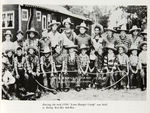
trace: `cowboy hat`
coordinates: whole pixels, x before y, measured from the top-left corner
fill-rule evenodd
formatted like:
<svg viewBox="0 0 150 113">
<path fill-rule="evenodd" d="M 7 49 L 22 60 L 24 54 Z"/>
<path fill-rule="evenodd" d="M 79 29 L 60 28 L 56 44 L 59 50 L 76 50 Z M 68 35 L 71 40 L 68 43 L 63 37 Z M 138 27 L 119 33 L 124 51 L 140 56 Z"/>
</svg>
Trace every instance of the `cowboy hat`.
<svg viewBox="0 0 150 113">
<path fill-rule="evenodd" d="M 72 43 L 68 45 L 67 44 L 65 48 L 68 49 L 73 48 L 77 48 L 78 46 L 79 45 L 75 45 Z"/>
<path fill-rule="evenodd" d="M 38 51 L 35 47 L 31 46 L 28 46 L 27 48 L 27 52 L 31 49 L 33 49 L 36 53 Z"/>
<path fill-rule="evenodd" d="M 128 32 L 128 31 L 125 25 L 123 25 L 118 29 L 116 30 L 119 32 L 123 31 Z"/>
<path fill-rule="evenodd" d="M 90 29 L 86 26 L 85 22 L 80 23 L 82 24 L 76 26 L 76 29 L 82 28 L 81 27 L 86 29 L 86 30 Z"/>
<path fill-rule="evenodd" d="M 129 50 L 130 51 L 135 50 L 139 50 L 137 46 L 134 44 L 132 44 Z"/>
<path fill-rule="evenodd" d="M 31 27 L 30 29 L 25 32 L 28 34 L 32 32 L 37 35 L 39 34 L 38 31 L 36 31 L 34 27 Z"/>
<path fill-rule="evenodd" d="M 119 44 L 121 45 L 117 45 L 116 48 L 119 49 L 119 47 L 122 47 L 124 50 L 126 54 L 128 52 L 128 48 L 123 44 Z"/>
<path fill-rule="evenodd" d="M 114 51 L 116 51 L 114 44 L 110 44 L 112 43 L 108 44 L 105 48 L 104 46 L 104 49 L 110 49 Z"/>
<path fill-rule="evenodd" d="M 6 35 L 10 35 L 12 38 L 13 36 L 10 30 L 5 30 L 7 31 L 3 34 Z"/>
<path fill-rule="evenodd" d="M 45 50 L 41 52 L 44 53 L 44 54 L 52 52 L 52 51 L 49 47 L 45 47 L 44 49 Z"/>
<path fill-rule="evenodd" d="M 144 41 L 139 44 L 139 48 L 140 48 L 144 45 L 147 45 L 147 41 Z"/>
<path fill-rule="evenodd" d="M 59 26 L 60 24 L 61 26 L 61 23 L 56 21 L 57 20 L 52 20 L 52 22 L 48 25 L 51 26 L 55 24 Z"/>
<path fill-rule="evenodd" d="M 89 47 L 84 44 L 81 44 L 80 49 L 80 50 L 85 49 L 89 49 Z"/>
<path fill-rule="evenodd" d="M 5 50 L 6 55 L 9 51 L 10 52 L 14 53 L 15 51 L 12 49 L 7 49 L 9 50 Z"/>
<path fill-rule="evenodd" d="M 132 27 L 129 31 L 130 33 L 136 30 L 139 31 L 141 31 L 141 28 L 139 28 L 135 25 L 133 26 Z"/>
<path fill-rule="evenodd" d="M 114 28 L 109 26 L 108 28 L 105 28 L 105 31 L 109 31 L 116 32 L 116 30 L 112 29 Z"/>
<path fill-rule="evenodd" d="M 73 25 L 73 23 L 72 23 L 70 18 L 66 18 L 68 19 L 64 19 L 62 23 L 63 23 L 64 26 L 65 24 L 66 23 L 70 23 L 68 24 Z"/>
<path fill-rule="evenodd" d="M 19 30 L 18 29 L 17 34 L 22 34 L 23 36 L 23 31 Z"/>
<path fill-rule="evenodd" d="M 94 29 L 97 28 L 101 29 L 99 30 L 103 32 L 103 26 L 100 24 L 96 24 L 94 27 Z"/>
</svg>

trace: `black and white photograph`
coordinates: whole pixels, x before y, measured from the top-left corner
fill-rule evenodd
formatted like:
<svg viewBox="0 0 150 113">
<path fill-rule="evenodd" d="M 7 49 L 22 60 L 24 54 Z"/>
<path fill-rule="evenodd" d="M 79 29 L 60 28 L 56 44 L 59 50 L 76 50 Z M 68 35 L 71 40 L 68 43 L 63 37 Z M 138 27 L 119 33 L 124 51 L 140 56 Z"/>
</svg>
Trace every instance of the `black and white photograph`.
<svg viewBox="0 0 150 113">
<path fill-rule="evenodd" d="M 85 5 L 83 4 L 79 5 L 61 4 L 63 5 L 40 4 L 35 4 L 3 4 L 1 16 L 2 16 L 2 63 L 1 77 L 2 85 L 1 83 L 2 100 L 17 101 L 94 101 L 139 101 L 147 101 L 147 77 L 147 21 L 148 23 L 147 15 L 148 5 L 99 5 L 101 4 L 93 5 Z"/>
</svg>

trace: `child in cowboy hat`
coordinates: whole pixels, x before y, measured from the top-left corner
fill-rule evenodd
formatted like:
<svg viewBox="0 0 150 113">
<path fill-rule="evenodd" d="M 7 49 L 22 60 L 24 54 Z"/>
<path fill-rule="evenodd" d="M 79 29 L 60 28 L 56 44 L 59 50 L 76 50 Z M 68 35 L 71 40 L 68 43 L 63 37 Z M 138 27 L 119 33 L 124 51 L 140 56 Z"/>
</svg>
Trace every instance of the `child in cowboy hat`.
<svg viewBox="0 0 150 113">
<path fill-rule="evenodd" d="M 140 52 L 139 57 L 139 58 L 141 62 L 142 68 L 141 73 L 142 83 L 141 81 L 142 85 L 141 83 L 141 89 L 143 92 L 146 88 L 146 86 L 147 82 L 146 84 L 147 78 L 147 43 L 148 42 L 145 41 L 141 42 L 141 44 L 139 46 L 142 51 Z"/>
<path fill-rule="evenodd" d="M 134 45 L 139 46 L 139 45 L 143 40 L 141 36 L 140 37 L 139 33 L 141 30 L 141 28 L 139 28 L 136 26 L 132 26 L 132 27 L 129 31 L 132 35 L 131 41 L 131 45 Z"/>
<path fill-rule="evenodd" d="M 77 54 L 76 55 L 77 49 L 78 46 L 73 44 L 72 42 L 70 45 L 66 46 L 66 49 L 68 49 L 68 54 L 66 62 L 67 60 L 66 64 L 67 63 L 65 70 L 66 68 L 67 72 L 66 70 L 68 78 L 67 80 L 66 78 L 66 81 L 68 84 L 69 85 L 65 87 L 67 88 L 71 87 L 76 89 L 78 92 L 79 87 L 80 89 L 80 85 L 79 82 L 81 81 L 78 81 L 78 76 L 79 78 L 78 73 L 79 66 L 78 63 L 79 65 L 78 61 L 79 63 L 79 58 Z M 69 83 L 69 82 L 74 82 L 74 83 L 70 84 L 72 83 Z M 69 80 L 70 77 L 70 81 Z"/>
<path fill-rule="evenodd" d="M 120 29 L 117 30 L 119 34 L 117 38 L 117 45 L 124 44 L 128 49 L 130 47 L 131 43 L 131 39 L 129 35 L 127 34 L 128 32 L 128 30 L 127 30 L 125 25 L 122 25 Z"/>
<path fill-rule="evenodd" d="M 91 44 L 91 40 L 90 36 L 85 32 L 89 29 L 88 28 L 85 23 L 86 22 L 82 22 L 80 25 L 76 26 L 76 29 L 79 29 L 79 33 L 80 32 L 78 36 L 77 37 L 76 42 L 78 46 L 82 46 L 80 45 L 84 44 L 87 46 L 90 46 Z"/>
<path fill-rule="evenodd" d="M 81 53 L 79 55 L 79 71 L 80 77 L 82 76 L 83 80 L 84 80 L 82 85 L 81 88 L 82 86 L 85 90 L 88 86 L 86 85 L 89 85 L 85 82 L 87 82 L 87 78 L 88 74 L 89 64 L 90 62 L 89 57 L 86 53 L 88 48 L 89 47 L 84 44 L 83 43 L 80 47 Z M 79 77 L 79 82 L 81 79 L 81 77 L 80 79 Z"/>
<path fill-rule="evenodd" d="M 54 70 L 55 64 L 53 60 L 52 54 L 52 50 L 48 47 L 46 48 L 45 48 L 43 52 L 42 51 L 43 55 L 41 58 L 41 69 L 43 73 L 44 85 L 45 86 L 49 88 L 54 88 L 52 84 L 54 83 L 52 82 L 54 82 L 52 78 L 54 77 Z"/>
<path fill-rule="evenodd" d="M 55 53 L 53 54 L 53 58 L 55 63 L 55 67 L 54 68 L 56 77 L 55 82 L 55 86 L 56 90 L 61 91 L 63 91 L 64 86 L 63 79 L 63 74 L 65 73 L 65 69 L 66 65 L 65 67 L 66 63 L 66 54 L 63 53 L 63 49 L 61 45 L 56 45 L 55 49 L 54 47 Z"/>
<path fill-rule="evenodd" d="M 90 74 L 89 75 L 91 84 L 90 82 L 89 86 L 95 88 L 95 83 L 97 70 L 98 64 L 97 65 L 98 61 L 97 63 L 98 59 L 95 53 L 96 53 L 95 48 L 93 47 L 90 48 L 90 53 L 89 57 L 90 61 L 89 66 L 89 70 L 88 70 Z"/>
<path fill-rule="evenodd" d="M 103 26 L 99 24 L 96 24 L 94 27 L 94 33 L 91 38 L 91 42 L 96 51 L 99 51 L 97 50 L 101 47 L 102 49 L 103 45 L 103 36 L 102 38 L 101 34 L 103 31 Z"/>
<path fill-rule="evenodd" d="M 14 77 L 14 50 L 10 49 L 11 50 L 6 50 L 5 52 L 6 56 L 3 57 L 2 68 L 2 81 L 4 88 L 8 93 L 10 96 L 14 96 L 15 87 L 14 84 L 15 86 L 15 81 L 16 81 Z"/>
<path fill-rule="evenodd" d="M 104 69 L 108 70 L 106 71 L 110 73 L 107 74 L 106 86 L 109 85 L 111 85 L 116 82 L 117 78 L 116 74 L 114 73 L 117 69 L 117 67 L 118 63 L 117 58 L 115 54 L 116 50 L 114 46 L 114 44 L 110 44 L 108 45 L 104 48 L 107 52 L 107 53 L 104 57 L 104 65 L 103 63 Z M 116 88 L 116 86 L 113 87 Z"/>
<path fill-rule="evenodd" d="M 49 31 L 48 33 L 48 37 L 49 37 L 51 41 L 51 45 L 53 48 L 57 45 L 61 45 L 62 47 L 63 43 L 63 37 L 62 39 L 61 34 L 57 31 L 58 27 L 62 24 L 61 23 L 56 21 L 57 20 L 52 20 L 52 21 L 49 25 L 49 26 L 51 29 L 50 33 Z"/>
<path fill-rule="evenodd" d="M 117 31 L 113 29 L 114 28 L 109 26 L 108 28 L 105 28 L 105 32 L 106 32 L 104 37 L 103 35 L 104 39 L 104 42 L 103 40 L 104 46 L 108 46 L 106 45 L 111 44 L 117 45 L 116 44 L 117 41 L 115 35 L 114 37 L 114 33 Z"/>
<path fill-rule="evenodd" d="M 6 30 L 5 34 L 4 32 L 5 41 L 2 42 L 2 52 L 5 53 L 5 51 L 10 49 L 14 49 L 14 43 L 10 40 L 14 37 L 13 36 L 10 30 Z"/>
<path fill-rule="evenodd" d="M 26 86 L 28 77 L 26 70 L 26 59 L 24 55 L 23 54 L 21 46 L 20 48 L 19 46 L 16 50 L 16 55 L 14 59 L 14 66 L 16 77 L 15 75 L 16 81 L 16 96 L 21 99 L 24 93 L 25 96 L 26 91 L 27 85 Z M 22 92 L 23 90 L 24 92 L 23 94 Z"/>
<path fill-rule="evenodd" d="M 121 71 L 123 71 L 119 73 L 120 77 L 123 77 L 125 73 L 126 74 L 128 75 L 129 73 L 129 59 L 126 53 L 128 52 L 128 48 L 125 46 L 127 45 L 121 44 L 117 46 L 118 52 L 117 59 L 118 57 L 118 70 Z M 128 88 L 129 87 L 128 82 L 129 84 L 128 77 L 125 77 L 121 82 L 120 86 L 121 84 L 121 88 Z"/>
<path fill-rule="evenodd" d="M 28 80 L 28 84 L 27 91 L 35 94 L 38 90 L 37 84 L 34 79 L 38 79 L 40 75 L 40 65 L 38 56 L 36 54 L 37 51 L 35 47 L 31 46 L 30 45 L 27 49 L 27 53 L 28 53 L 26 57 L 27 73 L 29 77 Z"/>
<path fill-rule="evenodd" d="M 63 39 L 64 39 L 64 43 L 67 42 L 68 39 L 75 44 L 77 35 L 76 34 L 71 28 L 74 24 L 71 22 L 70 18 L 65 19 L 63 22 L 63 26 L 64 24 L 65 28 L 61 35 L 62 35 Z M 68 40 L 68 42 L 69 42 L 69 41 Z M 65 45 L 66 45 L 66 44 L 65 43 Z"/>
<path fill-rule="evenodd" d="M 131 52 L 131 53 L 129 57 L 129 68 L 130 72 L 129 73 L 130 77 L 129 75 L 130 79 L 130 84 L 129 84 L 131 89 L 134 88 L 139 87 L 141 81 L 140 80 L 140 76 L 141 66 L 141 62 L 138 56 L 138 52 L 139 50 L 137 46 L 135 45 L 131 45 L 130 50 L 129 48 L 129 52 Z"/>
</svg>

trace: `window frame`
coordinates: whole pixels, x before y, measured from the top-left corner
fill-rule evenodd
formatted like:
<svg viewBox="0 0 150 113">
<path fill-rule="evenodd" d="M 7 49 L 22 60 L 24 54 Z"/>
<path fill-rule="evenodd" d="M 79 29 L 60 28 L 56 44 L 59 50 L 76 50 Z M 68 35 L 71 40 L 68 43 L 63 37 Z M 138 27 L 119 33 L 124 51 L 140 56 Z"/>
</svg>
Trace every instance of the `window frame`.
<svg viewBox="0 0 150 113">
<path fill-rule="evenodd" d="M 6 26 L 4 28 L 2 25 L 2 29 L 14 29 L 15 25 L 15 14 L 14 10 L 10 10 L 12 11 L 4 11 L 3 10 L 2 15 L 5 14 L 7 16 L 5 18 L 7 19 L 4 21 Z M 9 13 L 12 13 L 13 17 L 12 18 L 12 27 L 8 27 L 7 23 L 8 17 L 7 17 Z M 3 22 L 3 17 L 2 20 Z"/>
<path fill-rule="evenodd" d="M 28 17 L 29 19 L 28 14 L 28 9 L 22 9 L 21 16 L 22 21 L 28 21 Z M 27 12 L 27 17 L 25 18 L 23 18 L 23 12 Z"/>
<path fill-rule="evenodd" d="M 46 30 L 47 28 L 47 20 L 46 15 L 42 15 L 42 30 Z M 45 23 L 44 22 L 44 17 L 45 19 Z M 45 29 L 44 27 L 44 23 L 45 25 Z"/>
<path fill-rule="evenodd" d="M 36 18 L 38 22 L 39 21 L 40 23 L 41 19 L 41 11 L 36 11 Z M 39 20 L 37 17 L 39 16 Z M 38 14 L 39 12 L 39 15 L 37 15 Z"/>
</svg>

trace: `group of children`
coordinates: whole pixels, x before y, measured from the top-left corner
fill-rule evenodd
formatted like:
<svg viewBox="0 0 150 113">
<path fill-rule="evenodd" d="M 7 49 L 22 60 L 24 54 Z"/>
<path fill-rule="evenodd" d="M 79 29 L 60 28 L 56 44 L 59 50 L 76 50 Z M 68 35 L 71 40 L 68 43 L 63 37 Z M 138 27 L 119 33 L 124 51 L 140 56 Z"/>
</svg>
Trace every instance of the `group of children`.
<svg viewBox="0 0 150 113">
<path fill-rule="evenodd" d="M 81 23 L 81 25 L 76 27 L 79 28 L 80 33 L 77 37 L 74 32 L 70 30 L 70 26 L 73 25 L 70 20 L 71 19 L 66 19 L 63 23 L 66 28 L 62 34 L 57 31 L 57 27 L 61 24 L 58 22 L 54 21 L 49 25 L 52 29 L 50 32 L 44 31 L 41 39 L 37 39 L 38 33 L 34 28 L 32 28 L 26 32 L 28 37 L 24 42 L 23 37 L 23 32 L 18 30 L 17 37 L 17 42 L 11 42 L 12 34 L 8 29 L 4 34 L 6 41 L 3 42 L 2 65 L 2 86 L 3 98 L 12 99 L 14 95 L 20 99 L 34 99 L 40 97 L 41 93 L 53 89 L 58 92 L 63 91 L 67 92 L 71 89 L 75 89 L 77 91 L 88 88 L 97 88 L 95 89 L 108 88 L 121 89 L 128 88 L 132 89 L 137 88 L 141 88 L 142 91 L 146 89 L 147 63 L 146 56 L 147 46 L 147 42 L 143 40 L 139 40 L 137 37 L 131 42 L 130 47 L 128 47 L 129 43 L 125 36 L 124 38 L 121 37 L 116 40 L 112 34 L 115 30 L 110 28 L 106 28 L 107 34 L 106 38 L 101 38 L 103 37 L 100 32 L 102 27 L 98 25 L 94 28 L 95 34 L 91 38 L 85 33 L 88 28 L 87 28 L 85 23 Z M 126 31 L 125 29 L 120 29 L 123 35 Z M 135 28 L 131 31 L 138 31 L 140 28 Z M 11 48 L 15 46 L 15 49 Z"/>
</svg>

